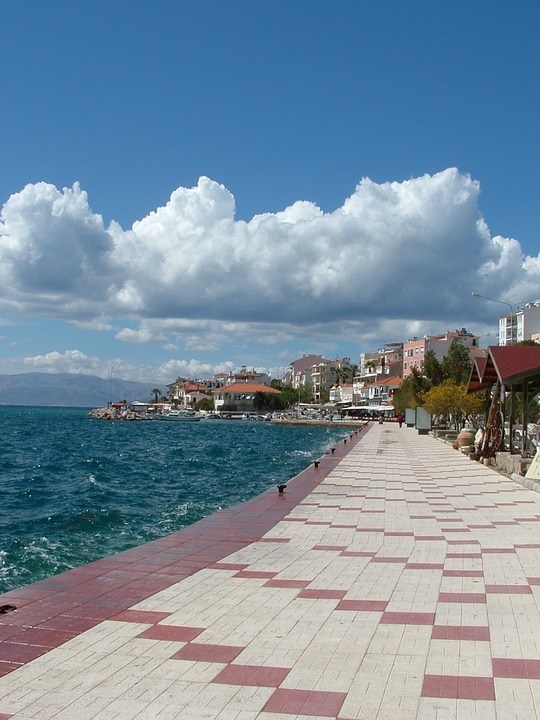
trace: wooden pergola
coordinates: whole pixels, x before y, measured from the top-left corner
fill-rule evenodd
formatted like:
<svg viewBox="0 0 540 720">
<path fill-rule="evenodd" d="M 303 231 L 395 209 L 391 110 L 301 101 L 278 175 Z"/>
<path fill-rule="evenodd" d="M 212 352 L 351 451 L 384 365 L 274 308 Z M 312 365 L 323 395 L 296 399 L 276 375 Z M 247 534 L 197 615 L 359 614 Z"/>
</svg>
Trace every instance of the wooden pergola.
<svg viewBox="0 0 540 720">
<path fill-rule="evenodd" d="M 540 392 L 540 345 L 535 346 L 490 346 L 487 350 L 487 355 L 483 357 L 475 357 L 467 391 L 472 392 L 483 389 L 490 393 L 491 404 L 487 416 L 484 438 L 479 453 L 486 457 L 494 455 L 496 451 L 502 448 L 505 422 L 504 411 L 505 394 L 509 389 L 511 396 L 511 411 L 509 421 L 509 450 L 512 451 L 512 440 L 514 421 L 513 412 L 515 392 L 521 392 L 523 397 L 521 455 L 526 458 L 527 424 L 526 420 L 529 401 Z"/>
</svg>

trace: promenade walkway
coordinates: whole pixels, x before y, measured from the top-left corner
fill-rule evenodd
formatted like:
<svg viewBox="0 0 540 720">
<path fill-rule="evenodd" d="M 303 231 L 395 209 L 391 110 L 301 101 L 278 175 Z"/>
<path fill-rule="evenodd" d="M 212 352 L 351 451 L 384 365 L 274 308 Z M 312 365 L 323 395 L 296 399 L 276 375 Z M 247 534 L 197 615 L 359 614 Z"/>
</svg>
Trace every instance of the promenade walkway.
<svg viewBox="0 0 540 720">
<path fill-rule="evenodd" d="M 293 480 L 281 496 L 275 488 L 248 503 L 216 514 L 179 533 L 2 596 L 0 604 L 15 604 L 17 611 L 0 616 L 0 720 L 133 720 L 205 719 L 242 720 L 306 720 L 325 717 L 343 720 L 533 720 L 540 716 L 540 495 L 469 459 L 436 440 L 395 424 L 374 425 L 349 439 Z"/>
</svg>

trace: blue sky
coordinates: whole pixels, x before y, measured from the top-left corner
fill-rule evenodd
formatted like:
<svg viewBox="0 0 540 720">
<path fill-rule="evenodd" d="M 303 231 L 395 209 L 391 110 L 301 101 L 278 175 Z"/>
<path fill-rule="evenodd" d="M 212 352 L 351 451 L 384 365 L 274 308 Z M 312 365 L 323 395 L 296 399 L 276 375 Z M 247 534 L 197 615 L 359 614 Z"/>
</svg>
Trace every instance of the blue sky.
<svg viewBox="0 0 540 720">
<path fill-rule="evenodd" d="M 470 298 L 473 291 L 514 304 L 540 296 L 540 254 L 535 211 L 538 206 L 539 10 L 537 2 L 434 2 L 135 2 L 3 3 L 0 205 L 3 209 L 0 242 L 0 374 L 42 370 L 101 373 L 162 382 L 247 364 L 276 372 L 304 353 L 352 357 L 408 336 L 465 326 L 480 334 L 495 331 L 499 305 Z"/>
</svg>

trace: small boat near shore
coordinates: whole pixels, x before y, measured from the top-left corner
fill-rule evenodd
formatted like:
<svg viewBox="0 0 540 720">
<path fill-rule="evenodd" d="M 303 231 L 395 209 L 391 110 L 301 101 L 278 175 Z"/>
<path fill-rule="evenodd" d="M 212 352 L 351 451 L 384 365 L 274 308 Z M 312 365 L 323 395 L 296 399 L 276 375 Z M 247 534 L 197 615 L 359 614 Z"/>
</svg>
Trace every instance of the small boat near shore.
<svg viewBox="0 0 540 720">
<path fill-rule="evenodd" d="M 156 413 L 154 416 L 154 420 L 176 422 L 197 422 L 203 419 L 203 416 L 195 413 L 195 411 L 189 410 L 172 410 L 168 413 Z"/>
</svg>

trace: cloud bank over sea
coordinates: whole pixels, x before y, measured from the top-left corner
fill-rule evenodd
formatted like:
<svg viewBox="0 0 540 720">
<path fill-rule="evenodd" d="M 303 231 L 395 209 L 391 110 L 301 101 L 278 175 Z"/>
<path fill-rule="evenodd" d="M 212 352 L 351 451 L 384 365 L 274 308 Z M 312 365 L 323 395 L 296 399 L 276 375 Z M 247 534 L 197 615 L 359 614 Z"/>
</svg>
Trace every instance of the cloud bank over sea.
<svg viewBox="0 0 540 720">
<path fill-rule="evenodd" d="M 260 214 L 247 221 L 235 219 L 235 198 L 226 187 L 204 176 L 194 188 L 176 188 L 167 203 L 126 229 L 113 221 L 108 227 L 91 208 L 87 194 L 77 183 L 61 190 L 45 182 L 30 184 L 7 200 L 0 215 L 0 314 L 61 319 L 93 330 L 114 332 L 118 340 L 133 343 L 182 343 L 187 349 L 215 351 L 234 334 L 270 345 L 313 334 L 348 333 L 352 337 L 402 339 L 430 322 L 453 325 L 457 319 L 486 318 L 486 305 L 469 301 L 472 291 L 513 303 L 540 295 L 540 256 L 525 256 L 517 239 L 492 236 L 479 208 L 480 183 L 452 167 L 439 173 L 399 182 L 376 183 L 365 177 L 338 209 L 326 213 L 310 201 L 300 200 L 281 212 Z"/>
</svg>

